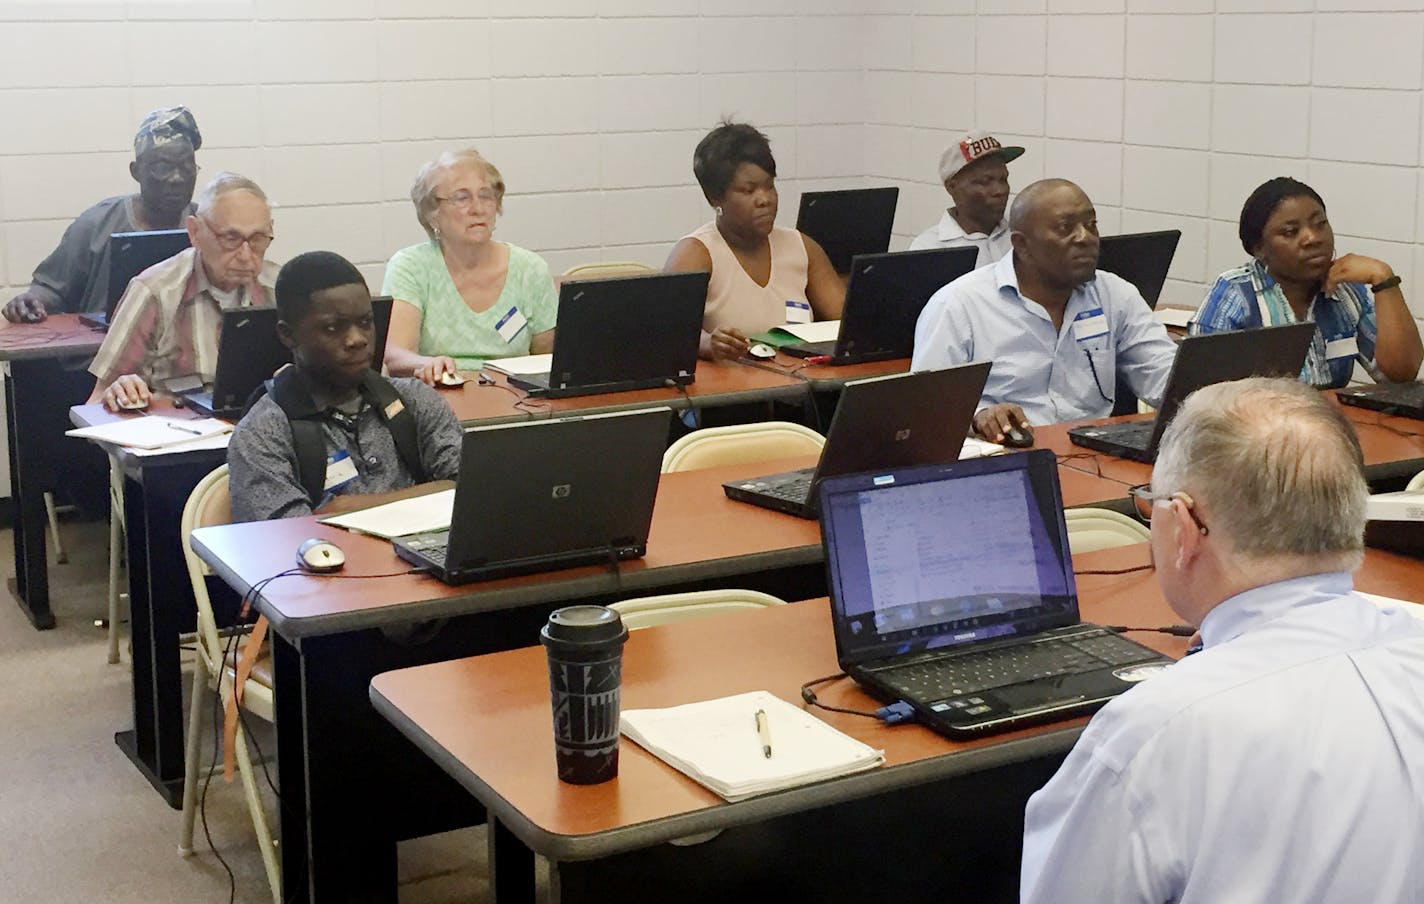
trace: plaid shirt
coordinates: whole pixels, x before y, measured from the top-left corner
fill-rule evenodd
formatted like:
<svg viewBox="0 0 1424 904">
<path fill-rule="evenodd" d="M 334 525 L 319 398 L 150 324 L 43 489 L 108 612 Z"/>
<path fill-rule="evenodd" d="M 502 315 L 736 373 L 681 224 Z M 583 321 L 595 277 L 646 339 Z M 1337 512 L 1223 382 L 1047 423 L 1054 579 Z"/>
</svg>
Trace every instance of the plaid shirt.
<svg viewBox="0 0 1424 904">
<path fill-rule="evenodd" d="M 1350 381 L 1356 361 L 1377 381 L 1384 379 L 1375 362 L 1376 327 L 1375 314 L 1369 288 L 1360 283 L 1340 283 L 1331 295 L 1318 294 L 1307 311 L 1305 320 L 1314 320 L 1317 326 L 1300 379 L 1316 387 L 1342 388 Z M 1296 323 L 1297 319 L 1282 290 L 1260 261 L 1254 259 L 1221 275 L 1189 323 L 1189 334 L 1220 332 Z"/>
<path fill-rule="evenodd" d="M 131 282 L 118 304 L 110 328 L 89 369 L 105 387 L 124 374 L 139 374 L 151 388 L 161 388 L 164 381 L 176 377 L 200 375 L 205 384 L 212 384 L 215 374 L 218 338 L 223 307 L 273 304 L 273 289 L 279 267 L 270 261 L 264 262 L 255 285 L 244 286 L 224 300 L 209 283 L 195 248 L 190 248 L 142 273 Z"/>
</svg>

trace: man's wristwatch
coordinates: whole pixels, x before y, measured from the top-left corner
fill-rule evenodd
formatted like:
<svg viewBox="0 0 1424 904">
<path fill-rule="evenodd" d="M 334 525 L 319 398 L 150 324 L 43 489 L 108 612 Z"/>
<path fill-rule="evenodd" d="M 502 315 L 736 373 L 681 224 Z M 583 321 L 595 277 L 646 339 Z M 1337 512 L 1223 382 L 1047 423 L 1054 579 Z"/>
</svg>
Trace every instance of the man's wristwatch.
<svg viewBox="0 0 1424 904">
<path fill-rule="evenodd" d="M 1396 274 L 1372 285 L 1371 292 L 1376 293 L 1397 287 L 1401 284 L 1402 278 Z"/>
</svg>

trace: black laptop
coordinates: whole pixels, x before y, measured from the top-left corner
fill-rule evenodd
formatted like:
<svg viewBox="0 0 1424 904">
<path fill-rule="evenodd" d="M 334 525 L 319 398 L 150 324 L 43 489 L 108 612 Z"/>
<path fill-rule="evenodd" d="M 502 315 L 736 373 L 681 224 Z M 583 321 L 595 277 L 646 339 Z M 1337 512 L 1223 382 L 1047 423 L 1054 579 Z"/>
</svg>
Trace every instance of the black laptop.
<svg viewBox="0 0 1424 904">
<path fill-rule="evenodd" d="M 1072 428 L 1067 431 L 1073 444 L 1119 457 L 1150 463 L 1154 462 L 1161 437 L 1182 402 L 1195 390 L 1209 385 L 1256 376 L 1298 376 L 1303 366 L 1315 329 L 1313 321 L 1265 328 L 1188 336 L 1179 345 L 1156 417 L 1151 419 Z"/>
<path fill-rule="evenodd" d="M 817 467 L 724 483 L 724 493 L 732 499 L 810 519 L 817 517 L 816 485 L 828 477 L 875 468 L 899 467 L 956 460 L 960 455 L 990 368 L 990 362 L 977 362 L 946 369 L 893 375 L 849 382 L 844 387 Z"/>
<path fill-rule="evenodd" d="M 1180 229 L 1149 232 L 1106 236 L 1100 238 L 1098 270 L 1114 273 L 1134 285 L 1151 308 L 1155 310 L 1181 235 Z"/>
<path fill-rule="evenodd" d="M 882 253 L 888 250 L 898 198 L 899 187 L 873 188 L 804 192 L 801 196 L 796 229 L 814 239 L 824 250 L 838 273 L 848 274 L 854 257 L 859 254 Z"/>
<path fill-rule="evenodd" d="M 1338 389 L 1335 396 L 1344 404 L 1408 418 L 1424 420 L 1424 382 L 1412 381 L 1401 383 L 1385 383 Z"/>
<path fill-rule="evenodd" d="M 835 366 L 912 356 L 916 322 L 930 297 L 947 284 L 974 269 L 978 254 L 978 248 L 965 247 L 878 254 L 856 255 L 852 265 L 837 339 L 824 342 L 798 343 L 781 346 L 780 350 L 799 357 L 829 356 Z"/>
<path fill-rule="evenodd" d="M 80 322 L 99 329 L 107 329 L 117 305 L 132 279 L 153 265 L 172 257 L 191 246 L 186 229 L 111 233 L 108 249 L 107 297 L 105 310 L 80 314 Z"/>
<path fill-rule="evenodd" d="M 227 419 L 237 418 L 242 415 L 253 392 L 279 369 L 292 361 L 290 350 L 281 343 L 275 327 L 279 319 L 276 307 L 261 306 L 223 310 L 214 382 L 210 387 L 200 386 L 196 376 L 169 380 L 166 388 L 184 401 L 185 406 L 200 414 Z M 372 298 L 376 338 L 372 348 L 372 367 L 379 370 L 382 364 L 390 320 L 392 300 L 390 296 Z"/>
<path fill-rule="evenodd" d="M 397 555 L 451 585 L 580 565 L 637 558 L 645 554 L 671 411 L 659 408 L 477 428 L 465 432 L 450 529 L 398 538 L 392 542 Z"/>
<path fill-rule="evenodd" d="M 823 536 L 837 654 L 842 669 L 880 700 L 908 702 L 925 725 L 946 734 L 994 732 L 1090 712 L 1171 663 L 1168 658 L 1107 629 L 1081 623 L 1055 459 L 1049 450 L 829 478 L 820 485 Z"/>
<path fill-rule="evenodd" d="M 554 346 L 548 373 L 509 374 L 509 383 L 526 390 L 533 397 L 557 398 L 689 384 L 694 381 L 709 276 L 706 272 L 645 274 L 613 278 L 567 281 L 561 284 Z"/>
</svg>

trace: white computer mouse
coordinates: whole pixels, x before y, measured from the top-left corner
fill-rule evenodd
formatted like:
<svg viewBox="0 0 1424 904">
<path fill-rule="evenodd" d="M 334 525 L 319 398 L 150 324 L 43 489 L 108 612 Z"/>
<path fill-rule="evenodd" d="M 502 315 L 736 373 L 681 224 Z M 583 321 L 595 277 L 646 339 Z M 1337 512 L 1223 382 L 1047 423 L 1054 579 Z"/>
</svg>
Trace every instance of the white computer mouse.
<svg viewBox="0 0 1424 904">
<path fill-rule="evenodd" d="M 441 375 L 438 381 L 440 385 L 451 387 L 463 385 L 467 380 L 457 372 L 446 372 Z"/>
<path fill-rule="evenodd" d="M 341 569 L 346 561 L 344 553 L 336 544 L 321 538 L 311 538 L 304 541 L 299 547 L 296 554 L 296 562 L 305 571 L 315 573 L 330 573 Z"/>
<path fill-rule="evenodd" d="M 752 357 L 760 359 L 770 359 L 776 357 L 776 349 L 769 345 L 762 343 L 754 343 L 749 346 L 748 353 Z"/>
<path fill-rule="evenodd" d="M 127 411 L 134 411 L 147 409 L 149 406 L 149 401 L 140 397 L 134 397 L 119 403 L 119 409 Z"/>
</svg>

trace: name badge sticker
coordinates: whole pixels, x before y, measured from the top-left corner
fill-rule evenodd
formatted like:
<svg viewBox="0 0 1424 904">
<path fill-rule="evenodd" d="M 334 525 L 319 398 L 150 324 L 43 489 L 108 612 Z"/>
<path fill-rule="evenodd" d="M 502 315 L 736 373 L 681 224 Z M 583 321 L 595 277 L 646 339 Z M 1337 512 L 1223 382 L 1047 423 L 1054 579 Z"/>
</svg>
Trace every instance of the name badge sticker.
<svg viewBox="0 0 1424 904">
<path fill-rule="evenodd" d="M 786 307 L 786 323 L 792 324 L 811 323 L 813 319 L 811 307 L 807 302 L 788 299 L 785 303 Z"/>
<path fill-rule="evenodd" d="M 1325 357 L 1330 360 L 1355 356 L 1359 350 L 1355 334 L 1339 339 L 1328 341 L 1325 348 Z"/>
<path fill-rule="evenodd" d="M 527 325 L 527 320 L 517 307 L 511 307 L 508 312 L 499 319 L 496 325 L 496 330 L 506 343 L 511 343 L 515 338 Z"/>
<path fill-rule="evenodd" d="M 1105 336 L 1108 331 L 1107 319 L 1101 307 L 1081 312 L 1075 317 L 1072 325 L 1075 339 L 1080 342 Z"/>
<path fill-rule="evenodd" d="M 328 458 L 324 483 L 324 490 L 329 493 L 338 491 L 359 476 L 354 463 L 346 450 L 340 450 Z"/>
</svg>

